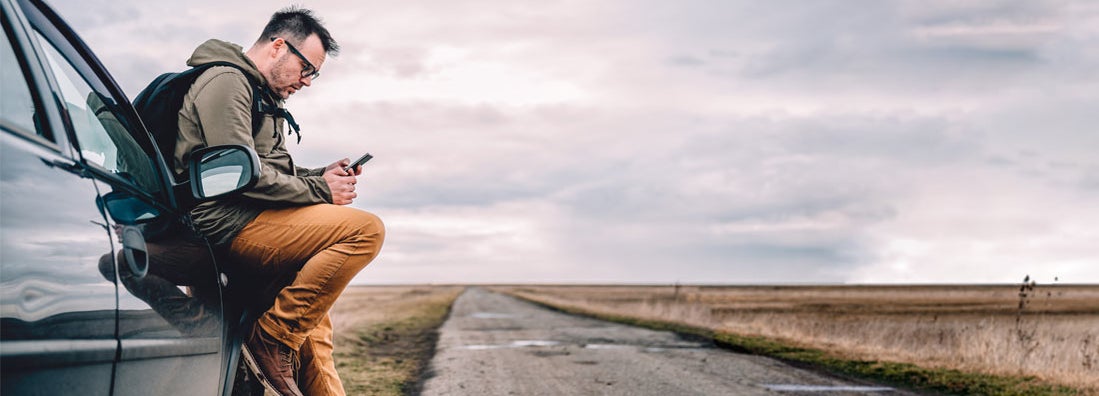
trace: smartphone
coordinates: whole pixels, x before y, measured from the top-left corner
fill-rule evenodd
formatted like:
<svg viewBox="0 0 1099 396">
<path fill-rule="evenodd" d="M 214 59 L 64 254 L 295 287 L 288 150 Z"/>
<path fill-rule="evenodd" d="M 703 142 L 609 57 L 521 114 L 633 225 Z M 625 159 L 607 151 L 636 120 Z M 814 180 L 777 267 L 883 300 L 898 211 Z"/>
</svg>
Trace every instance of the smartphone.
<svg viewBox="0 0 1099 396">
<path fill-rule="evenodd" d="M 365 164 L 368 161 L 373 158 L 371 154 L 366 153 L 346 167 L 344 169 L 345 172 L 350 173 L 358 166 Z"/>
</svg>

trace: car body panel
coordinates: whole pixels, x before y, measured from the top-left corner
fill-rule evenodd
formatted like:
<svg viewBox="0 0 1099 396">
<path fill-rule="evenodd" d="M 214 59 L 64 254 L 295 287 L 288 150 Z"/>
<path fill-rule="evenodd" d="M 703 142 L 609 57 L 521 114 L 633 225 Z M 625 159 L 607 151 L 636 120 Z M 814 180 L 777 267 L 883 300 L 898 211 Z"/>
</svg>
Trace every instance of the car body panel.
<svg viewBox="0 0 1099 396">
<path fill-rule="evenodd" d="M 138 395 L 161 394 L 230 394 L 237 366 L 244 312 L 223 306 L 225 280 L 209 242 L 194 232 L 179 202 L 195 203 L 196 197 L 176 198 L 177 191 L 191 192 L 187 185 L 177 184 L 124 93 L 83 42 L 51 9 L 39 0 L 1 0 L 4 21 L 3 96 L 0 100 L 0 265 L 0 393 L 7 395 L 37 394 Z M 258 166 L 253 150 L 243 156 Z"/>
<path fill-rule="evenodd" d="M 56 164 L 66 164 L 66 158 L 5 133 L 0 139 L 0 230 L 0 263 L 4 264 L 0 278 L 0 339 L 3 373 L 0 388 L 5 395 L 34 394 L 109 394 L 117 345 L 116 336 L 116 293 L 113 279 L 106 279 L 97 269 L 97 257 L 111 250 L 109 231 L 104 226 L 105 218 L 92 206 L 97 193 L 91 180 L 59 169 Z"/>
</svg>

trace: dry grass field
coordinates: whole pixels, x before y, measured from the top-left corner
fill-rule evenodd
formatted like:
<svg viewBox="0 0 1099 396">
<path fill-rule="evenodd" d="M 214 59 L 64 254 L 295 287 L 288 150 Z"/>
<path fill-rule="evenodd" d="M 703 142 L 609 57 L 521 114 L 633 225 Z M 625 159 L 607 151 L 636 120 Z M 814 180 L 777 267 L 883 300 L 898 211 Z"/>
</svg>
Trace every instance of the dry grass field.
<svg viewBox="0 0 1099 396">
<path fill-rule="evenodd" d="M 433 353 L 437 336 L 436 331 L 445 319 L 453 302 L 465 288 L 460 286 L 353 286 L 347 288 L 330 312 L 334 327 L 335 360 L 346 392 L 350 395 L 405 395 L 413 393 L 423 369 Z"/>
<path fill-rule="evenodd" d="M 851 358 L 911 363 L 924 367 L 944 368 L 1005 376 L 1032 376 L 1048 383 L 1066 385 L 1089 394 L 1099 391 L 1099 285 L 1026 285 L 877 286 L 508 286 L 494 289 L 551 305 L 595 313 L 677 323 L 734 334 L 766 337 Z"/>
</svg>

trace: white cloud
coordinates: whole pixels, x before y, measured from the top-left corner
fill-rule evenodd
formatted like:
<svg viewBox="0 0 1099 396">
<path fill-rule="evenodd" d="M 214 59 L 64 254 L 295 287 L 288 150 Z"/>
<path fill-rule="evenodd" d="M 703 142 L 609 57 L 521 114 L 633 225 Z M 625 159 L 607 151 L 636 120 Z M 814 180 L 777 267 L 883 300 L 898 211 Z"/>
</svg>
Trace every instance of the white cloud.
<svg viewBox="0 0 1099 396">
<path fill-rule="evenodd" d="M 920 282 L 1017 282 L 1027 275 L 1041 282 L 1050 282 L 1055 278 L 1070 282 L 1095 282 L 1094 265 L 1099 254 L 1099 248 L 1092 243 L 1099 235 L 1091 225 L 1099 220 L 1099 212 L 1088 208 L 1094 197 L 1052 186 L 1035 184 L 1023 176 L 993 169 L 929 176 L 919 182 L 924 186 L 923 194 L 900 200 L 897 218 L 871 226 L 868 231 L 878 259 L 851 272 L 853 281 Z"/>
</svg>

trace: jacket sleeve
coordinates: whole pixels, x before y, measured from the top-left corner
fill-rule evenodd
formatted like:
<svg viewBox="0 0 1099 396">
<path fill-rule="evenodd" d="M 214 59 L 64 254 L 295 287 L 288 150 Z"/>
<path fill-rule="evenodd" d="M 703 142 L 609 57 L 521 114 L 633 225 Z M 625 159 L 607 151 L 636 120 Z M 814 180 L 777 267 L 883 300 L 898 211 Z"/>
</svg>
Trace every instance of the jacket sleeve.
<svg viewBox="0 0 1099 396">
<path fill-rule="evenodd" d="M 323 176 L 326 167 L 312 169 L 301 167 L 296 167 L 296 173 L 301 176 Z"/>
<path fill-rule="evenodd" d="M 331 194 L 327 184 L 321 176 L 310 173 L 298 175 L 292 173 L 295 168 L 286 153 L 282 153 L 289 168 L 286 172 L 281 172 L 272 162 L 278 160 L 265 157 L 263 151 L 257 145 L 252 133 L 252 114 L 251 109 L 252 89 L 244 76 L 234 69 L 220 70 L 213 68 L 210 72 L 218 72 L 199 91 L 194 103 L 195 111 L 207 145 L 240 144 L 255 148 L 260 155 L 260 178 L 255 186 L 243 194 L 247 197 L 258 200 L 276 203 L 295 204 L 332 203 Z M 265 126 L 259 133 L 272 133 Z"/>
</svg>

